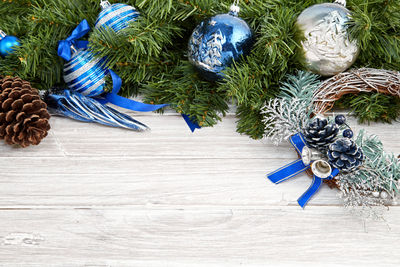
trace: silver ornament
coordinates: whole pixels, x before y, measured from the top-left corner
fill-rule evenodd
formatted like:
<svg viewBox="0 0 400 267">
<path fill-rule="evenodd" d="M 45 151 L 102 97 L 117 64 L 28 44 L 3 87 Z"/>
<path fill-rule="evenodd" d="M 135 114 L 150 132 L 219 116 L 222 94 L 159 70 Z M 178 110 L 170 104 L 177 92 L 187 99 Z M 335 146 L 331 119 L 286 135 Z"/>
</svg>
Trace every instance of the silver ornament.
<svg viewBox="0 0 400 267">
<path fill-rule="evenodd" d="M 333 76 L 342 72 L 349 68 L 356 60 L 360 50 L 357 41 L 350 41 L 347 29 L 347 23 L 349 20 L 350 12 L 345 6 L 346 1 L 342 0 L 338 0 L 337 3 L 326 3 L 314 5 L 308 8 L 301 13 L 297 20 L 297 25 L 304 35 L 301 44 L 302 44 L 305 60 L 305 67 L 309 70 L 323 76 Z"/>
</svg>

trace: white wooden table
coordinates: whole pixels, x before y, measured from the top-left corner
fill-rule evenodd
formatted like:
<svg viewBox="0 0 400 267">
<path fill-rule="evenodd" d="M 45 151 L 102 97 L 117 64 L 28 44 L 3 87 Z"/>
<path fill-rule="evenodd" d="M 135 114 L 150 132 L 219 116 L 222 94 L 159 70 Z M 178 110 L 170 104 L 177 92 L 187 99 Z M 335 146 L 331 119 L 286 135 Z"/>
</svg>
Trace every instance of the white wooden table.
<svg viewBox="0 0 400 267">
<path fill-rule="evenodd" d="M 295 201 L 310 186 L 311 180 L 303 175 L 279 185 L 274 185 L 265 178 L 266 173 L 296 158 L 294 150 L 287 145 L 276 147 L 267 142 L 255 141 L 235 133 L 235 117 L 229 116 L 217 126 L 190 133 L 183 120 L 176 114 L 135 116 L 153 129 L 147 133 L 138 133 L 91 124 L 84 124 L 63 118 L 51 118 L 52 130 L 40 146 L 22 150 L 0 144 L 0 266 L 180 266 L 184 267 L 207 266 L 400 266 L 400 207 L 392 207 L 385 215 L 388 222 L 364 222 L 343 209 L 336 190 L 331 190 L 325 186 L 303 211 Z M 389 151 L 400 154 L 399 122 L 391 125 L 373 124 L 369 126 L 353 124 L 357 130 L 363 127 L 380 136 Z"/>
</svg>

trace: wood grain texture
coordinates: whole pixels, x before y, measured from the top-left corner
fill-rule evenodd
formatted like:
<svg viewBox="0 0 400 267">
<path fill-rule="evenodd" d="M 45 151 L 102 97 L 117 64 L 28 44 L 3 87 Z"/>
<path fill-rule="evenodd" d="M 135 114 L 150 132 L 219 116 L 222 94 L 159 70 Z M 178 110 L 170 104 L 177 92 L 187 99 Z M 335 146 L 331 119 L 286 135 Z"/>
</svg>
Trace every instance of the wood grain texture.
<svg viewBox="0 0 400 267">
<path fill-rule="evenodd" d="M 331 190 L 325 186 L 303 211 L 295 202 L 312 181 L 303 175 L 277 186 L 266 180 L 266 173 L 296 158 L 296 153 L 286 144 L 277 147 L 265 141 L 254 141 L 235 132 L 235 117 L 229 116 L 215 127 L 203 129 L 192 134 L 179 116 L 169 114 L 163 115 L 134 115 L 152 128 L 152 132 L 138 133 L 91 124 L 84 124 L 61 118 L 52 118 L 50 136 L 39 146 L 23 150 L 0 144 L 0 266 L 180 266 L 184 267 L 213 266 L 400 266 L 400 207 L 394 205 L 385 215 L 387 222 L 363 222 L 343 208 L 335 190 Z M 366 127 L 368 132 L 379 135 L 388 151 L 399 154 L 399 122 L 389 125 L 375 124 L 360 126 L 353 119 L 354 131 Z"/>
</svg>

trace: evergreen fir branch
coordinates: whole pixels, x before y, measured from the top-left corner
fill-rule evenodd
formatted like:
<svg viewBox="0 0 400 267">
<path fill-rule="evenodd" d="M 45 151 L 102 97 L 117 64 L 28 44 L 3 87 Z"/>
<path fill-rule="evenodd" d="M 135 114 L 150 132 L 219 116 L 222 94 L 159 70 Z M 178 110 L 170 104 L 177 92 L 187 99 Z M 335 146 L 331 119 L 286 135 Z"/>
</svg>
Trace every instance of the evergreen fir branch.
<svg viewBox="0 0 400 267">
<path fill-rule="evenodd" d="M 221 120 L 221 114 L 223 117 L 228 109 L 228 107 L 224 92 L 217 92 L 214 88 L 215 85 L 205 81 L 199 81 L 198 75 L 188 61 L 184 61 L 180 66 L 168 73 L 166 73 L 158 80 L 154 79 L 146 85 L 146 100 L 150 103 L 170 103 L 172 107 L 179 113 L 186 114 L 192 117 L 202 127 L 212 126 Z"/>
<path fill-rule="evenodd" d="M 111 69 L 118 63 L 125 62 L 129 63 L 130 62 L 137 63 L 141 62 L 148 63 L 151 59 L 156 58 L 162 53 L 166 46 L 171 46 L 174 37 L 180 37 L 180 29 L 177 27 L 161 21 L 154 21 L 151 19 L 141 17 L 128 28 L 124 30 L 124 34 L 117 34 L 111 29 L 100 28 L 93 31 L 89 40 L 90 42 L 90 49 L 100 57 L 106 56 L 108 60 L 108 65 Z M 125 51 L 125 53 L 121 53 L 121 51 Z"/>
<path fill-rule="evenodd" d="M 352 111 L 358 119 L 360 123 L 363 123 L 373 121 L 380 121 L 389 123 L 392 121 L 397 119 L 400 115 L 400 99 L 397 97 L 382 94 L 378 93 L 361 93 L 357 95 L 345 95 L 342 99 L 335 103 L 336 107 L 343 108 L 350 107 Z"/>
</svg>

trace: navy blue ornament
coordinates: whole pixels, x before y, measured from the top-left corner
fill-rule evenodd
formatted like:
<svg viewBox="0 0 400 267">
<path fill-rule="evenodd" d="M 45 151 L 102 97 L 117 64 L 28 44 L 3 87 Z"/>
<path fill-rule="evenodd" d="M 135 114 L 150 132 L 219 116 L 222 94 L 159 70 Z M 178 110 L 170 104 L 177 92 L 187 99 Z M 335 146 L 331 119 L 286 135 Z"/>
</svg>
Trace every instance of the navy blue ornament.
<svg viewBox="0 0 400 267">
<path fill-rule="evenodd" d="M 347 129 L 343 131 L 343 137 L 348 138 L 352 138 L 354 135 L 353 131 L 351 129 Z"/>
<path fill-rule="evenodd" d="M 20 45 L 20 42 L 18 38 L 14 36 L 10 36 L 6 35 L 3 31 L 0 30 L 0 54 L 3 58 L 4 57 L 8 55 L 14 51 L 16 47 Z"/>
<path fill-rule="evenodd" d="M 337 123 L 335 124 L 342 125 L 346 123 L 346 117 L 343 115 L 338 115 L 335 117 L 335 121 Z"/>
<path fill-rule="evenodd" d="M 253 32 L 245 21 L 238 17 L 239 8 L 232 5 L 231 10 L 228 14 L 220 14 L 202 21 L 195 29 L 190 38 L 188 56 L 190 61 L 196 68 L 204 78 L 211 81 L 215 81 L 223 78 L 223 71 L 233 63 L 233 61 L 239 60 L 241 56 L 245 56 L 250 53 L 253 42 Z"/>
<path fill-rule="evenodd" d="M 129 5 L 119 3 L 111 5 L 108 1 L 101 1 L 101 6 L 103 10 L 102 10 L 97 19 L 95 24 L 95 28 L 103 27 L 113 29 L 116 33 L 128 27 L 130 23 L 136 20 L 140 13 L 133 7 Z"/>
<path fill-rule="evenodd" d="M 147 126 L 129 116 L 101 103 L 97 100 L 69 90 L 52 89 L 51 93 L 47 93 L 44 97 L 45 102 L 47 103 L 49 111 L 54 114 L 63 116 L 84 122 L 92 122 L 114 127 L 124 128 L 136 131 L 144 131 L 149 129 Z"/>
</svg>

